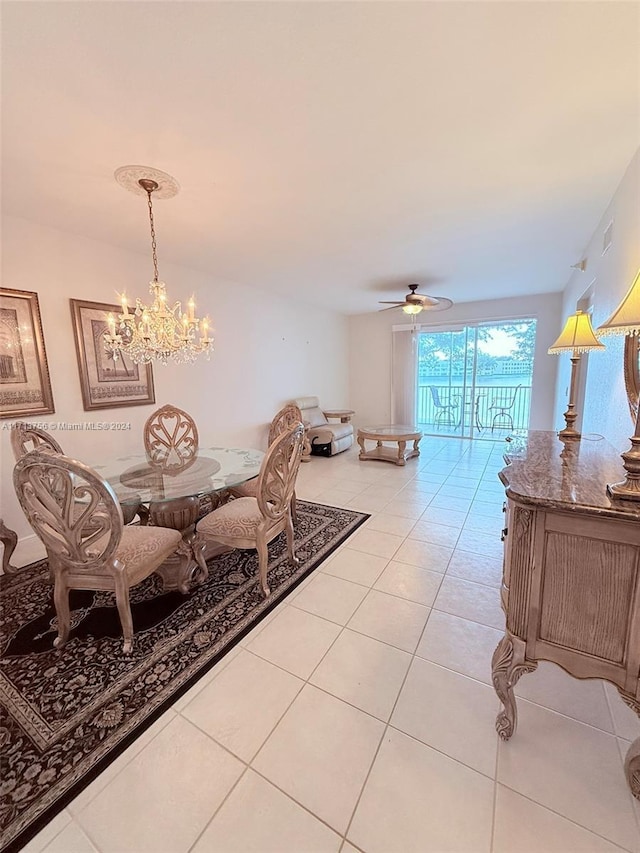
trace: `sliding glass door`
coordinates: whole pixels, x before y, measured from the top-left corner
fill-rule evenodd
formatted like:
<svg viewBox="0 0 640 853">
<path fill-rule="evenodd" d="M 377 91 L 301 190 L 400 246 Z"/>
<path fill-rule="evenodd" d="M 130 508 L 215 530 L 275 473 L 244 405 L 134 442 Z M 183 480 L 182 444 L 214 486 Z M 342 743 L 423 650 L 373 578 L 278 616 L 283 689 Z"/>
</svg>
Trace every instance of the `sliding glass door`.
<svg viewBox="0 0 640 853">
<path fill-rule="evenodd" d="M 458 437 L 498 439 L 515 429 L 527 429 L 529 421 L 536 325 L 532 318 L 514 321 L 443 327 L 420 331 L 418 345 L 416 420 L 424 432 Z"/>
</svg>

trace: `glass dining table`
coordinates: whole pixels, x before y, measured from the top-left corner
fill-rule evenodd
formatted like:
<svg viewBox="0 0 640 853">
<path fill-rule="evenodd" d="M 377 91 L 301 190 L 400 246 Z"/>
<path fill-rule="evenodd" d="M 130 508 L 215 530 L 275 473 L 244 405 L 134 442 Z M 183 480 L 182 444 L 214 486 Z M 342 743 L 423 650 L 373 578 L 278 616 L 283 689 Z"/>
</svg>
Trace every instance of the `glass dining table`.
<svg viewBox="0 0 640 853">
<path fill-rule="evenodd" d="M 257 476 L 264 456 L 262 451 L 251 449 L 213 447 L 199 449 L 197 453 L 182 464 L 160 465 L 150 462 L 146 454 L 128 455 L 93 466 L 110 484 L 122 507 L 141 504 L 149 506 L 159 502 L 201 496 L 222 491 L 241 484 Z"/>
<path fill-rule="evenodd" d="M 227 490 L 256 477 L 259 473 L 264 453 L 254 449 L 212 447 L 199 449 L 196 454 L 183 461 L 175 459 L 169 464 L 153 464 L 145 454 L 124 455 L 92 466 L 111 486 L 121 506 L 125 521 L 131 521 L 137 513 L 142 523 L 171 528 L 181 531 L 183 540 L 176 553 L 158 569 L 165 591 L 177 589 L 186 594 L 194 584 L 203 582 L 208 574 L 205 558 L 205 547 L 207 559 L 228 550 L 222 546 L 209 546 L 198 534 L 195 528 L 197 520 L 205 513 L 217 508 L 228 496 Z"/>
</svg>

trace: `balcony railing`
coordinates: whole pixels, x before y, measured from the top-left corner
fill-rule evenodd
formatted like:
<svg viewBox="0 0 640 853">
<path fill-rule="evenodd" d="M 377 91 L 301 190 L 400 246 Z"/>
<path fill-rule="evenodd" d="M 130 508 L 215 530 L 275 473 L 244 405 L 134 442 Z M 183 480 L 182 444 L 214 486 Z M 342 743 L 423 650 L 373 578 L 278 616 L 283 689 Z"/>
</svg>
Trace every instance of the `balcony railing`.
<svg viewBox="0 0 640 853">
<path fill-rule="evenodd" d="M 477 386 L 473 392 L 471 388 L 460 385 L 422 385 L 418 386 L 417 401 L 417 420 L 420 425 L 428 427 L 430 431 L 446 434 L 462 434 L 464 424 L 464 434 L 468 436 L 470 423 L 473 423 L 475 433 L 489 437 L 493 434 L 503 435 L 505 430 L 527 429 L 529 424 L 531 393 L 531 385 L 507 386 Z"/>
</svg>

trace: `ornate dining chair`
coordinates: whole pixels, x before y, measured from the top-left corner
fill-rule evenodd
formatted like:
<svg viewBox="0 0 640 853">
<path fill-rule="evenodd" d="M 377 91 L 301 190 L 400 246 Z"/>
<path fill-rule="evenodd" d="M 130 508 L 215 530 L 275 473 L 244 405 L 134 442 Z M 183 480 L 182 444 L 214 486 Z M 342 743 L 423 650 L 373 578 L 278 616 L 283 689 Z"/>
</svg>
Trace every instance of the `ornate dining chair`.
<svg viewBox="0 0 640 853">
<path fill-rule="evenodd" d="M 12 428 L 10 438 L 12 448 L 16 461 L 29 452 L 36 450 L 48 450 L 62 455 L 63 450 L 56 440 L 47 432 L 26 422 L 16 422 Z M 139 515 L 141 523 L 146 524 L 148 519 L 148 513 L 141 502 L 137 504 L 132 501 L 122 508 L 125 524 L 129 524 L 134 520 L 135 516 Z"/>
<path fill-rule="evenodd" d="M 150 462 L 167 470 L 185 468 L 197 455 L 199 443 L 198 431 L 195 422 L 188 413 L 173 405 L 168 404 L 161 407 L 149 417 L 145 424 L 143 437 L 145 450 Z"/>
<path fill-rule="evenodd" d="M 271 446 L 274 440 L 280 435 L 290 429 L 296 424 L 302 422 L 302 417 L 300 409 L 295 404 L 287 404 L 277 413 L 271 422 L 268 437 L 268 445 Z M 233 496 L 237 498 L 246 497 L 257 497 L 258 476 L 247 482 L 231 488 L 230 491 Z M 296 496 L 294 490 L 291 507 L 293 523 L 297 521 L 296 505 Z"/>
<path fill-rule="evenodd" d="M 92 469 L 82 463 L 60 454 L 37 450 L 26 454 L 17 462 L 14 471 L 14 484 L 19 502 L 30 524 L 45 546 L 54 582 L 54 602 L 57 616 L 58 634 L 53 644 L 57 649 L 68 640 L 70 626 L 69 590 L 74 589 L 114 591 L 124 637 L 123 652 L 131 652 L 133 643 L 133 627 L 128 590 L 154 572 L 169 555 L 178 550 L 185 561 L 190 558 L 179 531 L 158 527 L 124 526 L 122 512 L 111 486 Z"/>
<path fill-rule="evenodd" d="M 33 450 L 39 450 L 47 448 L 57 453 L 63 453 L 62 448 L 49 433 L 26 422 L 19 421 L 14 424 L 10 434 L 11 445 L 16 462 L 25 454 Z"/>
<path fill-rule="evenodd" d="M 294 535 L 291 511 L 291 504 L 303 449 L 304 428 L 302 423 L 298 423 L 274 439 L 263 461 L 257 484 L 256 497 L 242 497 L 225 504 L 200 520 L 197 525 L 197 533 L 209 539 L 232 548 L 247 549 L 256 549 L 258 553 L 260 586 L 266 598 L 270 593 L 268 583 L 268 545 L 281 531 L 286 531 L 288 555 L 292 563 L 298 564 L 294 551 Z"/>
</svg>

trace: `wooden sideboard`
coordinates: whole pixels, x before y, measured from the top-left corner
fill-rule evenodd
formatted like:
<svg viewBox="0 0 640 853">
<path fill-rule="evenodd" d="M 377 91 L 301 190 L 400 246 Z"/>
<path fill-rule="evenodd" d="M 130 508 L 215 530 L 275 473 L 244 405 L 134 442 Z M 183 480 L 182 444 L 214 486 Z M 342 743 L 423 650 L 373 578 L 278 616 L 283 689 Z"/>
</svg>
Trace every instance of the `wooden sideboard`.
<svg viewBox="0 0 640 853">
<path fill-rule="evenodd" d="M 619 480 L 623 469 L 617 451 L 604 440 L 561 442 L 554 432 L 532 431 L 510 439 L 504 457 L 507 465 L 498 476 L 506 487 L 503 578 L 501 596 L 506 618 L 506 632 L 494 653 L 492 663 L 493 685 L 504 707 L 495 721 L 498 734 L 507 741 L 516 730 L 517 712 L 513 689 L 521 675 L 535 670 L 540 659 L 555 662 L 576 678 L 600 678 L 615 684 L 623 700 L 640 716 L 640 503 L 609 500 L 605 484 Z M 624 768 L 633 794 L 640 800 L 640 737 L 630 746 Z"/>
</svg>

